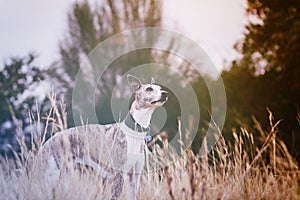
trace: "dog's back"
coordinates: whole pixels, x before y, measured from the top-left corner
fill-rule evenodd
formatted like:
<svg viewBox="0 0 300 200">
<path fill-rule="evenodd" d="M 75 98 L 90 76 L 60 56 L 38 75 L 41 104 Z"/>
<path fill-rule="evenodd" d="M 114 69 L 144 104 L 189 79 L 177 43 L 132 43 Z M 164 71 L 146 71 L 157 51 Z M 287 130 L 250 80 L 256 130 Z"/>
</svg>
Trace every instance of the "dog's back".
<svg viewBox="0 0 300 200">
<path fill-rule="evenodd" d="M 76 164 L 80 164 L 92 167 L 94 169 L 101 168 L 105 174 L 100 174 L 103 176 L 108 176 L 114 170 L 123 170 L 127 154 L 127 144 L 125 135 L 119 128 L 119 124 L 110 124 L 108 125 L 87 125 L 68 129 L 55 134 L 53 137 L 44 144 L 38 156 L 36 168 L 48 179 L 58 179 L 62 169 L 68 169 L 73 168 Z"/>
</svg>

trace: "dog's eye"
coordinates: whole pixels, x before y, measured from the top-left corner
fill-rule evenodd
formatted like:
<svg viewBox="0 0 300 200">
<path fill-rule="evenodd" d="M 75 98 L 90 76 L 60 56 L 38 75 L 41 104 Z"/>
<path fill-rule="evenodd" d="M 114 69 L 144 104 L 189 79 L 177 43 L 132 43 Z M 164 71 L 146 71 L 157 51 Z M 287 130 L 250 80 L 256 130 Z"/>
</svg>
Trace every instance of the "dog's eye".
<svg viewBox="0 0 300 200">
<path fill-rule="evenodd" d="M 147 90 L 145 91 L 151 92 L 149 91 L 153 91 L 153 88 L 149 87 L 145 89 Z"/>
</svg>

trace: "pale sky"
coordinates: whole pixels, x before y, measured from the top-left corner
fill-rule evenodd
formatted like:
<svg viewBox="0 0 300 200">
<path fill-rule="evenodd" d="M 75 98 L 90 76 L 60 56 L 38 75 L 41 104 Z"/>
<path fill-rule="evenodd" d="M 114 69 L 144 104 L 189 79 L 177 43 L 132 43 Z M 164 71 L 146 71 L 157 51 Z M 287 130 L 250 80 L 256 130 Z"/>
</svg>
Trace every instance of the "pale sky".
<svg viewBox="0 0 300 200">
<path fill-rule="evenodd" d="M 59 57 L 58 47 L 64 36 L 67 30 L 67 13 L 74 0 L 0 0 L 0 66 L 3 65 L 4 60 L 12 56 L 22 56 L 26 55 L 30 52 L 34 52 L 39 55 L 37 62 L 39 65 L 48 66 Z M 241 0 L 164 0 L 164 15 L 166 20 L 165 27 L 182 33 L 200 44 L 212 59 L 218 69 L 222 69 L 224 60 L 230 60 L 236 56 L 233 50 L 233 46 L 237 40 L 242 38 L 242 34 L 246 20 L 245 14 L 246 0 Z"/>
</svg>

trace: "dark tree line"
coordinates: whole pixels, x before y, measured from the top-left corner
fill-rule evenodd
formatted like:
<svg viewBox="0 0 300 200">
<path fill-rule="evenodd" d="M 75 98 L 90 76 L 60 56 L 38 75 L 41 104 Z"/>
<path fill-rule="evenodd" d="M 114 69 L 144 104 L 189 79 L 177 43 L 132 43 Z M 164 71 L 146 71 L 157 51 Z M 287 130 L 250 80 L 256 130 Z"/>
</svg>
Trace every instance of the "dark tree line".
<svg viewBox="0 0 300 200">
<path fill-rule="evenodd" d="M 242 58 L 233 62 L 231 70 L 223 72 L 222 76 L 225 83 L 228 101 L 227 129 L 239 125 L 253 127 L 251 116 L 256 117 L 262 123 L 264 127 L 268 128 L 268 115 L 267 108 L 270 109 L 278 120 L 283 119 L 279 127 L 280 135 L 289 145 L 290 150 L 296 155 L 299 161 L 300 146 L 298 142 L 300 138 L 300 126 L 299 122 L 300 104 L 300 83 L 299 79 L 300 75 L 300 2 L 296 0 L 281 1 L 263 0 L 248 0 L 248 7 L 247 11 L 249 16 L 253 16 L 257 19 L 250 21 L 246 27 L 244 39 L 236 44 L 236 49 L 242 54 Z"/>
</svg>

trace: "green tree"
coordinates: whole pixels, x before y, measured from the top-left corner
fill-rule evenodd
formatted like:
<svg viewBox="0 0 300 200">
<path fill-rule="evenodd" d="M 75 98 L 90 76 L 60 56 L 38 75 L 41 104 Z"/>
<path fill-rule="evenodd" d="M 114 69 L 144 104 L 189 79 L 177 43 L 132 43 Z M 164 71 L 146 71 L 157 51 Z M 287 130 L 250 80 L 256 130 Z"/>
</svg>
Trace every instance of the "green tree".
<svg viewBox="0 0 300 200">
<path fill-rule="evenodd" d="M 28 133 L 30 132 L 26 128 L 30 125 L 29 114 L 30 110 L 35 110 L 35 103 L 34 98 L 29 93 L 33 90 L 33 86 L 41 80 L 42 80 L 44 76 L 41 70 L 34 65 L 34 61 L 35 57 L 32 55 L 28 55 L 27 57 L 19 58 L 12 58 L 4 64 L 3 68 L 0 72 L 0 143 L 0 150 L 1 154 L 11 153 L 11 150 L 18 150 L 18 143 L 17 139 L 21 136 L 29 137 Z"/>
<path fill-rule="evenodd" d="M 299 126 L 296 117 L 299 112 L 300 92 L 300 84 L 299 80 L 300 68 L 299 64 L 300 50 L 300 2 L 296 0 L 281 1 L 263 0 L 248 0 L 248 6 L 247 10 L 249 18 L 249 23 L 246 27 L 245 36 L 243 40 L 236 45 L 236 49 L 242 54 L 242 58 L 233 63 L 231 70 L 222 74 L 226 86 L 229 105 L 228 106 L 228 121 L 240 121 L 251 122 L 251 114 L 260 120 L 267 127 L 267 113 L 266 109 L 268 106 L 275 116 L 283 119 L 281 126 L 281 135 L 290 146 L 291 149 L 295 147 L 297 139 L 299 140 Z M 298 145 L 298 152 L 300 150 Z"/>
</svg>

